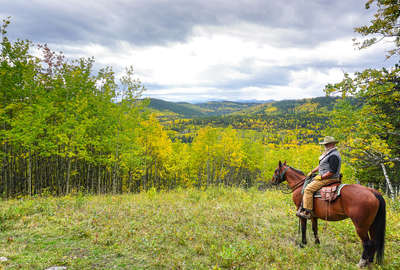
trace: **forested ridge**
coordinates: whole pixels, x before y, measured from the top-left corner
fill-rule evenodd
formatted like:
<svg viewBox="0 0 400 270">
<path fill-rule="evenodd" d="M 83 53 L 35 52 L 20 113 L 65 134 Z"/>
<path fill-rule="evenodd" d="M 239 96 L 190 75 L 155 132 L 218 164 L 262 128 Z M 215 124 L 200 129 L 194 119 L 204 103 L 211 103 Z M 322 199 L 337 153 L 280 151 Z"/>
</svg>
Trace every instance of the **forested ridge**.
<svg viewBox="0 0 400 270">
<path fill-rule="evenodd" d="M 175 102 L 171 102 L 159 99 L 151 98 L 149 100 L 149 108 L 159 112 L 161 112 L 169 118 L 192 118 L 197 117 L 218 116 L 225 115 L 240 111 L 247 108 L 250 108 L 259 104 L 260 102 L 257 103 L 253 102 L 243 102 L 221 101 L 212 101 L 201 103 Z"/>
<path fill-rule="evenodd" d="M 141 97 L 145 87 L 135 75 L 132 67 L 127 68 L 122 79 L 118 80 L 111 67 L 105 67 L 97 71 L 93 67 L 95 59 L 67 59 L 60 53 L 53 52 L 47 45 L 37 45 L 27 40 L 10 41 L 7 36 L 8 20 L 4 20 L 1 30 L 0 81 L 0 193 L 3 198 L 47 193 L 61 195 L 73 192 L 106 193 L 136 192 L 153 188 L 159 190 L 180 187 L 204 187 L 221 184 L 249 187 L 261 182 L 268 182 L 279 160 L 287 160 L 288 164 L 307 172 L 315 167 L 321 149 L 317 142 L 325 135 L 334 135 L 341 141 L 339 146 L 344 158 L 343 173 L 347 182 L 375 183 L 394 192 L 394 186 L 399 183 L 400 157 L 400 119 L 399 66 L 381 70 L 370 69 L 351 75 L 346 74 L 343 82 L 326 85 L 325 94 L 335 96 L 260 104 L 225 102 L 212 102 L 201 105 L 179 103 L 182 115 L 189 112 L 193 117 L 182 117 L 167 103 L 158 101 L 163 107 L 158 111 L 148 106 L 152 101 Z M 358 28 L 367 34 L 370 28 Z M 206 117 L 197 117 L 198 111 Z M 396 56 L 396 49 L 391 55 Z"/>
</svg>

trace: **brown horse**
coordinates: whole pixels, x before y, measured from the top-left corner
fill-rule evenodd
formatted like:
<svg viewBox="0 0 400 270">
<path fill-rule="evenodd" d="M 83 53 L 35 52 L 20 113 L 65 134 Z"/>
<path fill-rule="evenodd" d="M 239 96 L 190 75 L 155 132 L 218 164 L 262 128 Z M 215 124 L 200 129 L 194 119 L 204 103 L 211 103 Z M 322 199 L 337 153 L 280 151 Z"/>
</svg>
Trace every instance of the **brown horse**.
<svg viewBox="0 0 400 270">
<path fill-rule="evenodd" d="M 363 248 L 362 255 L 358 267 L 364 267 L 373 262 L 375 252 L 378 264 L 383 264 L 384 247 L 386 223 L 386 204 L 384 198 L 377 190 L 356 184 L 351 184 L 343 187 L 341 191 L 341 196 L 333 202 L 324 201 L 318 198 L 314 198 L 314 216 L 311 220 L 316 244 L 320 243 L 318 236 L 318 230 L 317 222 L 318 218 L 330 221 L 337 221 L 349 218 L 351 219 L 362 242 Z M 293 200 L 297 208 L 299 208 L 302 200 L 302 196 L 301 192 L 305 179 L 305 174 L 279 161 L 279 166 L 275 171 L 273 176 L 272 183 L 276 185 L 286 180 L 293 193 Z M 302 233 L 302 244 L 306 244 L 306 219 L 300 218 Z"/>
</svg>

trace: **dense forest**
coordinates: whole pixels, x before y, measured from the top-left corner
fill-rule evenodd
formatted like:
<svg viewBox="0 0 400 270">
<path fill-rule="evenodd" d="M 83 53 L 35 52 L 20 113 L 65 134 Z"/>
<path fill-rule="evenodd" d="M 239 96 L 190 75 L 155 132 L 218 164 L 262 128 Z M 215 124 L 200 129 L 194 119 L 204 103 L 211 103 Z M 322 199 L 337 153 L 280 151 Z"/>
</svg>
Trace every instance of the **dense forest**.
<svg viewBox="0 0 400 270">
<path fill-rule="evenodd" d="M 235 112 L 228 114 L 221 113 L 216 116 L 206 116 L 190 118 L 186 113 L 172 115 L 170 110 L 177 111 L 174 106 L 179 106 L 179 103 L 173 103 L 169 102 L 169 111 L 164 110 L 164 105 L 159 109 L 157 115 L 161 123 L 169 130 L 176 131 L 172 138 L 177 138 L 184 142 L 191 142 L 196 135 L 196 131 L 200 128 L 207 125 L 222 128 L 232 127 L 239 130 L 252 130 L 266 133 L 270 130 L 268 138 L 264 136 L 263 143 L 279 143 L 283 134 L 294 131 L 295 130 L 298 134 L 299 143 L 306 143 L 312 141 L 317 142 L 321 135 L 321 131 L 328 125 L 329 114 L 338 98 L 328 97 L 315 98 L 298 100 L 288 100 L 264 103 L 265 104 L 244 104 L 245 109 L 241 109 L 232 102 L 235 106 L 230 109 Z M 213 102 L 214 111 L 211 114 L 217 114 L 222 110 L 226 110 L 228 102 Z M 156 105 L 151 105 L 153 100 L 151 98 L 150 103 L 150 108 L 157 109 Z M 206 103 L 193 106 L 204 106 L 210 103 Z M 279 132 L 279 136 L 272 136 L 273 134 L 278 135 Z M 222 109 L 217 106 L 220 105 Z"/>
<path fill-rule="evenodd" d="M 143 99 L 144 84 L 135 77 L 133 69 L 128 67 L 119 81 L 111 67 L 94 70 L 94 59 L 67 60 L 61 53 L 54 52 L 46 45 L 37 45 L 27 40 L 10 41 L 7 36 L 8 20 L 3 20 L 1 31 L 0 77 L 0 193 L 3 198 L 48 193 L 58 195 L 74 192 L 107 193 L 136 192 L 152 188 L 167 189 L 178 187 L 204 187 L 221 184 L 249 187 L 261 182 L 268 182 L 279 160 L 286 160 L 291 165 L 307 172 L 315 166 L 321 150 L 317 143 L 325 134 L 338 137 L 345 162 L 343 170 L 347 182 L 375 183 L 393 193 L 396 185 L 400 182 L 400 92 L 399 65 L 388 69 L 368 69 L 351 76 L 347 74 L 341 83 L 327 85 L 325 92 L 328 97 L 264 103 L 213 102 L 197 105 L 186 103 L 172 104 L 164 101 Z M 377 24 L 355 30 L 366 36 L 383 26 Z M 379 11 L 377 17 L 389 23 L 391 19 Z M 395 49 L 389 53 L 396 58 L 400 44 L 395 42 Z M 366 47 L 374 44 L 373 40 L 361 46 Z"/>
</svg>

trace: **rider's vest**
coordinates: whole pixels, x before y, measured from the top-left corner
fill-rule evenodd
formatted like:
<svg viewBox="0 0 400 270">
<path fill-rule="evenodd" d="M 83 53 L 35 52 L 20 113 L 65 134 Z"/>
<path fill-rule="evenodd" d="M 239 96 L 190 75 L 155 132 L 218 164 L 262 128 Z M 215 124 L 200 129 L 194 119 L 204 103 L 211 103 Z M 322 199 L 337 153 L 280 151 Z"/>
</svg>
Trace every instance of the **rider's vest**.
<svg viewBox="0 0 400 270">
<path fill-rule="evenodd" d="M 341 158 L 339 153 L 336 148 L 334 148 L 328 151 L 328 152 L 321 155 L 319 161 L 319 173 L 321 176 L 330 171 L 331 171 L 330 165 L 328 161 L 329 157 L 334 155 L 337 156 L 337 157 L 339 161 L 337 172 L 331 177 L 332 179 L 339 178 L 340 176 L 341 162 Z"/>
</svg>

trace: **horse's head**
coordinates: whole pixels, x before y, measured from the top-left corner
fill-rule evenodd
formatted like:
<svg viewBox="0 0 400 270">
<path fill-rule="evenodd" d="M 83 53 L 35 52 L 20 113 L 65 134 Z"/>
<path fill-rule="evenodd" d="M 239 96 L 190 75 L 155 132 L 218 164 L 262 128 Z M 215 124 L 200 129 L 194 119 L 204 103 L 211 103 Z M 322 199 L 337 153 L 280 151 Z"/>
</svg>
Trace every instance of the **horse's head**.
<svg viewBox="0 0 400 270">
<path fill-rule="evenodd" d="M 286 161 L 282 164 L 281 160 L 280 162 L 279 160 L 279 164 L 277 168 L 275 169 L 274 174 L 272 180 L 271 179 L 272 184 L 277 185 L 281 183 L 286 180 L 286 173 L 289 167 L 289 166 L 286 165 Z"/>
</svg>

